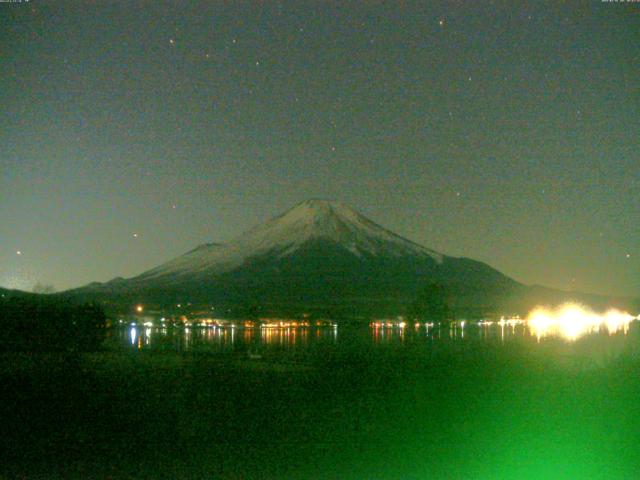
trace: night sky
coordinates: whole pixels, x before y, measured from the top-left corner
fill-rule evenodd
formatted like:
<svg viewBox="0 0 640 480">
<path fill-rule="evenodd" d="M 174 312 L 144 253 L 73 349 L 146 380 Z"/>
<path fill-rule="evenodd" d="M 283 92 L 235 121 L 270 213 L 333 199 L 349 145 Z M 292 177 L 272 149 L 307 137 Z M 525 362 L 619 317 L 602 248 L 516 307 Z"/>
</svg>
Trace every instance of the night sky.
<svg viewBox="0 0 640 480">
<path fill-rule="evenodd" d="M 519 281 L 581 291 L 640 295 L 640 3 L 574 2 L 240 2 L 129 2 L 46 2 L 0 3 L 0 286 L 31 290 L 35 283 L 50 284 L 59 290 L 120 276 L 133 276 L 205 242 L 227 240 L 308 198 L 337 198 L 398 234 L 447 254 L 482 260 Z"/>
</svg>

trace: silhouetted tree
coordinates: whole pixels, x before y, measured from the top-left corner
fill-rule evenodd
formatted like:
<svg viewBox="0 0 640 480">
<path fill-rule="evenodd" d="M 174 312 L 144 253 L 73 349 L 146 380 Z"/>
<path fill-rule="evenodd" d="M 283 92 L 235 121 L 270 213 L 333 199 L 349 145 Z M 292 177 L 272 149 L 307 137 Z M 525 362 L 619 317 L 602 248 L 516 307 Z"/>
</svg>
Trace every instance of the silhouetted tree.
<svg viewBox="0 0 640 480">
<path fill-rule="evenodd" d="M 430 282 L 419 290 L 416 299 L 409 308 L 409 317 L 430 321 L 443 321 L 451 318 L 451 310 L 448 304 L 446 288 L 442 285 L 434 282 Z"/>
<path fill-rule="evenodd" d="M 103 311 L 95 305 L 75 305 L 59 299 L 53 299 L 42 296 L 25 296 L 6 299 L 0 302 L 0 349 L 4 350 L 27 351 L 88 351 L 97 349 L 104 340 L 105 336 L 106 317 Z"/>
<path fill-rule="evenodd" d="M 85 304 L 74 309 L 71 320 L 72 324 L 76 329 L 76 333 L 75 343 L 78 349 L 84 351 L 92 351 L 98 349 L 104 340 L 106 335 L 105 331 L 106 327 L 106 316 L 103 310 L 95 304 Z"/>
</svg>

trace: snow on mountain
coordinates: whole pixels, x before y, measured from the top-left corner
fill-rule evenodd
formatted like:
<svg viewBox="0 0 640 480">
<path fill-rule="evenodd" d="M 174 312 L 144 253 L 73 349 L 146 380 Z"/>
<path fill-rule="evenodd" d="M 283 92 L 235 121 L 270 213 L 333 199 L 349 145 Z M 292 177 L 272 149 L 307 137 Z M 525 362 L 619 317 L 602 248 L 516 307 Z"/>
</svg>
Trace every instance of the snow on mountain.
<svg viewBox="0 0 640 480">
<path fill-rule="evenodd" d="M 298 205 L 282 215 L 250 231 L 247 235 L 235 242 L 243 254 L 254 254 L 284 248 L 280 256 L 290 254 L 308 240 L 321 238 L 331 240 L 358 256 L 367 253 L 373 255 L 390 255 L 397 256 L 410 255 L 429 256 L 440 262 L 442 255 L 407 240 L 381 227 L 342 203 L 323 200 L 309 200 Z"/>
<path fill-rule="evenodd" d="M 224 256 L 224 252 L 227 252 L 227 247 L 222 244 L 211 243 L 213 244 L 204 244 L 197 247 L 183 255 L 161 265 L 138 276 L 133 280 L 146 280 L 165 275 L 180 274 L 211 269 L 221 272 L 225 270 L 225 264 L 232 268 L 235 263 L 232 258 L 225 262 Z"/>
<path fill-rule="evenodd" d="M 195 302 L 220 303 L 240 309 L 263 306 L 273 313 L 315 311 L 322 315 L 368 315 L 397 314 L 414 301 L 420 288 L 431 281 L 446 285 L 454 307 L 474 315 L 499 309 L 528 308 L 537 304 L 552 304 L 572 300 L 594 305 L 611 304 L 610 299 L 522 285 L 486 264 L 471 259 L 445 256 L 401 237 L 373 222 L 342 203 L 323 200 L 310 200 L 299 204 L 287 212 L 252 229 L 227 244 L 203 244 L 177 258 L 133 278 L 128 279 L 116 278 L 103 284 L 95 283 L 59 294 L 91 301 L 101 300 L 112 304 L 130 305 L 141 301 L 159 304 L 173 304 L 185 298 Z"/>
<path fill-rule="evenodd" d="M 228 244 L 205 244 L 177 258 L 139 276 L 136 280 L 143 281 L 167 275 L 179 276 L 197 273 L 219 274 L 230 271 L 240 266 L 249 259 L 268 254 L 282 258 L 293 253 L 308 241 L 320 239 L 331 241 L 349 251 L 356 256 L 414 257 L 429 258 L 438 263 L 443 262 L 443 255 L 401 237 L 378 225 L 342 203 L 324 200 L 309 200 L 299 204 L 283 214 L 254 228 Z"/>
</svg>

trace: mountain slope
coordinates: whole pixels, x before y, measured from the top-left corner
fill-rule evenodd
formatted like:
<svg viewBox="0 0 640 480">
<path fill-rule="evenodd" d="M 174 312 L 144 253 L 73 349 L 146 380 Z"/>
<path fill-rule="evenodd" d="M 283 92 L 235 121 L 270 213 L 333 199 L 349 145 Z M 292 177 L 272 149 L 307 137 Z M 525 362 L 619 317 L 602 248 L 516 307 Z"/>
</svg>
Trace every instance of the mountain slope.
<svg viewBox="0 0 640 480">
<path fill-rule="evenodd" d="M 428 257 L 438 262 L 442 261 L 442 255 L 407 240 L 381 227 L 343 204 L 321 200 L 309 200 L 298 205 L 284 214 L 254 228 L 227 245 L 213 244 L 205 244 L 184 255 L 140 275 L 134 280 L 147 282 L 160 279 L 169 280 L 171 276 L 177 277 L 203 274 L 221 274 L 231 271 L 256 258 L 266 255 L 282 258 L 294 253 L 308 242 L 320 239 L 335 243 L 358 257 L 365 255 L 402 257 L 403 256 Z"/>
<path fill-rule="evenodd" d="M 283 214 L 256 227 L 227 244 L 204 244 L 179 257 L 130 279 L 118 278 L 102 284 L 94 283 L 64 294 L 124 303 L 143 301 L 169 305 L 186 301 L 212 304 L 265 306 L 273 311 L 321 309 L 347 309 L 353 313 L 376 311 L 398 312 L 415 298 L 417 290 L 428 282 L 435 281 L 447 285 L 458 303 L 471 303 L 478 305 L 487 299 L 511 293 L 521 287 L 518 283 L 485 264 L 468 259 L 449 257 L 410 241 L 384 228 L 341 203 L 322 200 L 310 200 L 297 205 Z"/>
<path fill-rule="evenodd" d="M 531 306 L 541 291 L 520 284 L 482 262 L 447 256 L 412 242 L 382 227 L 343 204 L 324 200 L 308 200 L 281 215 L 254 228 L 227 244 L 204 244 L 179 257 L 130 279 L 118 278 L 102 284 L 96 283 L 63 294 L 90 299 L 100 299 L 122 305 L 143 302 L 169 306 L 181 303 L 220 305 L 242 311 L 261 309 L 262 313 L 295 313 L 311 311 L 333 314 L 363 315 L 402 312 L 416 297 L 418 290 L 431 281 L 446 285 L 453 305 L 459 312 L 495 312 L 510 309 L 521 310 Z M 565 292 L 547 290 L 544 298 L 560 299 L 567 296 Z"/>
</svg>

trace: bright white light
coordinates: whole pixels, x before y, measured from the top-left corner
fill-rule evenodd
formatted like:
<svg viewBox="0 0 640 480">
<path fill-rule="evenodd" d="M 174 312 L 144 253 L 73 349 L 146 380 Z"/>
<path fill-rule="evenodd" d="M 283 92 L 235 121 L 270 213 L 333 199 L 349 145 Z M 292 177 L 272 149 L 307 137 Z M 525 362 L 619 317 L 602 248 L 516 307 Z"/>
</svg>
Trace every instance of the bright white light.
<svg viewBox="0 0 640 480">
<path fill-rule="evenodd" d="M 604 317 L 604 322 L 609 334 L 615 333 L 621 330 L 627 333 L 629 324 L 635 318 L 625 312 L 621 312 L 617 310 L 613 309 L 607 312 Z"/>
<path fill-rule="evenodd" d="M 557 335 L 571 341 L 575 340 L 586 334 L 598 332 L 602 329 L 606 329 L 609 334 L 613 334 L 619 331 L 627 332 L 629 324 L 635 318 L 627 313 L 612 309 L 603 314 L 598 314 L 580 305 L 569 303 L 561 306 L 554 310 L 538 307 L 529 314 L 527 324 L 531 332 L 539 339 L 548 335 Z"/>
</svg>

